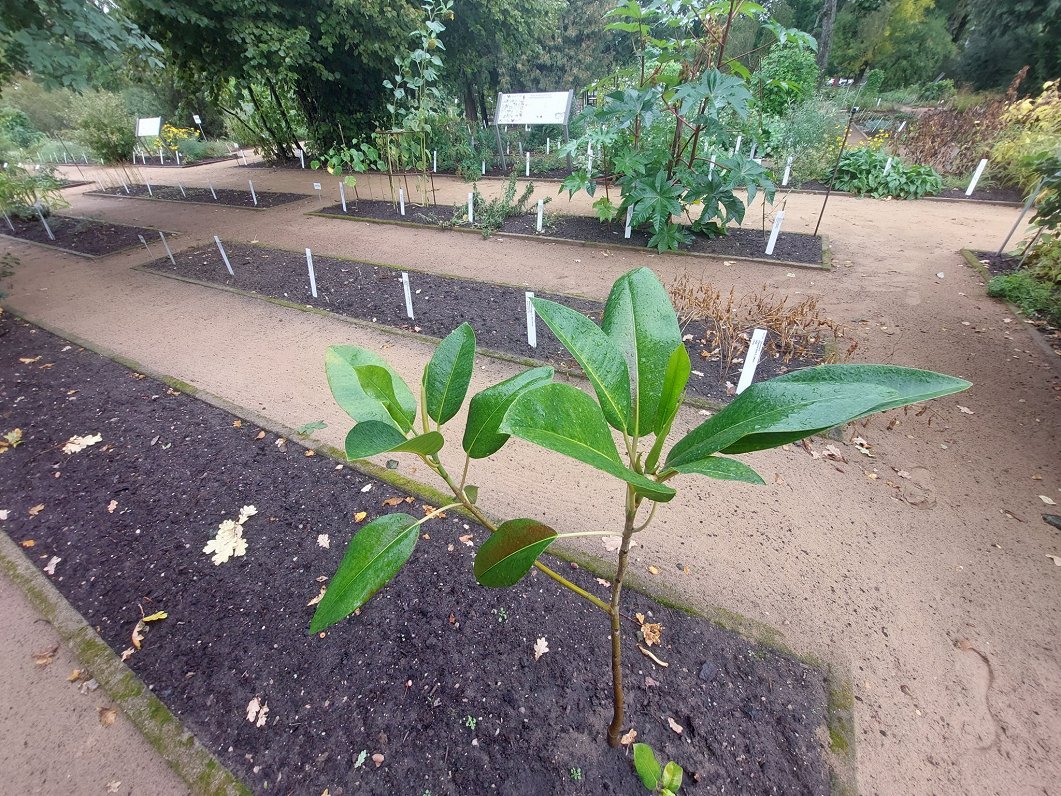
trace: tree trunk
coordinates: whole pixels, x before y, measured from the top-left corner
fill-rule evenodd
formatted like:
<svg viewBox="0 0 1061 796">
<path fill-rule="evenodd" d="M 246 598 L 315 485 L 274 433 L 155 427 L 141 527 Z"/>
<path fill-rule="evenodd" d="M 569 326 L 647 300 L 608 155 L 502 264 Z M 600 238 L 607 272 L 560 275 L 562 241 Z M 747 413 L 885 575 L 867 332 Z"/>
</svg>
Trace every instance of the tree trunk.
<svg viewBox="0 0 1061 796">
<path fill-rule="evenodd" d="M 826 0 L 819 15 L 821 30 L 818 41 L 817 65 L 824 72 L 828 67 L 831 41 L 837 10 L 837 0 Z"/>
<path fill-rule="evenodd" d="M 477 126 L 477 121 L 476 100 L 474 90 L 471 82 L 468 78 L 464 78 L 464 105 L 466 118 L 472 126 Z"/>
</svg>

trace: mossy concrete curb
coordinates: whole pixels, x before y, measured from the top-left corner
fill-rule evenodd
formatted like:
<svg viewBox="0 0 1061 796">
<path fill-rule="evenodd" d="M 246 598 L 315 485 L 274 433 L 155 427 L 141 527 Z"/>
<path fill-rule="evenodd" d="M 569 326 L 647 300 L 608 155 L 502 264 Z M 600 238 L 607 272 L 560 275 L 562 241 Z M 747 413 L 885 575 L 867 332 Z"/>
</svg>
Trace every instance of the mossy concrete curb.
<svg viewBox="0 0 1061 796">
<path fill-rule="evenodd" d="M 584 248 L 621 249 L 642 253 L 647 252 L 664 255 L 728 261 L 739 261 L 771 266 L 812 270 L 831 270 L 831 258 L 827 237 L 819 234 L 822 244 L 822 263 L 805 263 L 783 260 L 770 260 L 739 255 L 687 251 L 683 250 L 658 252 L 641 246 L 614 242 L 605 243 L 558 237 L 494 231 L 492 236 L 522 240 L 552 243 Z M 316 211 L 306 213 L 307 216 L 402 227 L 477 234 L 481 235 L 482 231 L 476 227 L 431 225 L 417 222 L 344 215 Z"/>
<path fill-rule="evenodd" d="M 88 624 L 6 533 L 0 531 L 0 568 L 22 591 L 33 606 L 54 628 L 80 662 L 162 758 L 186 783 L 194 793 L 212 796 L 233 796 L 252 793 L 197 740 Z"/>
<path fill-rule="evenodd" d="M 738 633 L 752 642 L 800 661 L 822 672 L 827 684 L 827 739 L 821 739 L 830 768 L 831 796 L 855 796 L 857 789 L 853 684 L 849 667 L 845 662 L 825 660 L 816 656 L 796 653 L 786 645 L 781 632 L 767 624 L 717 606 L 694 606 L 674 588 L 632 573 L 625 581 L 627 587 L 666 606 L 703 619 L 729 631 Z M 367 461 L 349 461 L 343 452 L 331 445 L 300 434 L 294 429 L 186 382 L 155 370 L 80 337 L 18 313 L 11 313 L 82 348 L 92 351 L 136 372 L 143 374 L 320 455 L 328 457 L 354 470 L 388 484 L 432 505 L 447 505 L 452 497 L 429 485 Z M 549 555 L 604 578 L 614 577 L 614 563 L 572 548 L 552 546 Z M 478 521 L 462 507 L 453 511 L 472 522 Z M 83 626 L 81 617 L 55 592 L 56 596 Z M 159 706 L 178 727 L 178 722 L 159 701 Z M 99 639 L 99 643 L 117 662 L 117 657 Z M 119 660 L 116 666 L 136 678 Z M 45 577 L 26 561 L 39 579 Z M 141 728 L 150 741 L 154 742 L 151 735 Z M 43 585 L 55 591 L 45 579 Z M 492 521 L 501 521 L 484 512 Z M 25 560 L 16 547 L 15 552 Z"/>
</svg>

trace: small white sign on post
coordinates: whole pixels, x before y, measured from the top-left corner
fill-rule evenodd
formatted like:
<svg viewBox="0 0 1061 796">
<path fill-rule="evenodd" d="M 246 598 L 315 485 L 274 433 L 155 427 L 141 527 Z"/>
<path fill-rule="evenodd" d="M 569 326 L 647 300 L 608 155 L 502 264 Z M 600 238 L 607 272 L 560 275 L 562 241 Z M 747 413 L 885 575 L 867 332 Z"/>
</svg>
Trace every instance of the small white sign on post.
<svg viewBox="0 0 1061 796">
<path fill-rule="evenodd" d="M 258 206 L 258 201 L 253 184 L 253 182 L 249 180 L 248 182 L 252 199 L 254 206 Z"/>
<path fill-rule="evenodd" d="M 789 156 L 787 159 L 782 181 L 782 188 L 787 186 L 791 176 L 791 171 L 792 165 L 794 161 L 794 156 Z"/>
<path fill-rule="evenodd" d="M 772 255 L 780 232 L 784 216 L 784 210 L 779 210 L 775 216 L 772 228 L 764 254 Z"/>
<path fill-rule="evenodd" d="M 533 303 L 534 296 L 533 292 L 525 292 L 527 324 L 527 335 L 528 345 L 535 349 L 537 344 L 536 337 L 536 315 Z"/>
<path fill-rule="evenodd" d="M 409 278 L 408 273 L 403 271 L 401 274 L 406 308 L 407 315 L 409 319 L 414 319 L 414 315 L 412 301 Z"/>
<path fill-rule="evenodd" d="M 525 156 L 525 176 L 530 178 L 530 153 L 526 151 Z"/>
<path fill-rule="evenodd" d="M 885 175 L 889 174 L 893 164 L 893 156 L 891 156 L 887 159 L 883 173 Z"/>
<path fill-rule="evenodd" d="M 756 369 L 760 359 L 766 336 L 766 329 L 756 328 L 753 333 L 737 387 L 736 394 L 740 394 L 752 383 Z"/>
<path fill-rule="evenodd" d="M 537 205 L 536 232 L 541 233 L 543 229 L 543 216 L 544 200 L 539 198 Z"/>
<path fill-rule="evenodd" d="M 631 204 L 627 210 L 625 223 L 624 238 L 630 240 L 632 232 L 632 223 L 633 207 Z"/>
<path fill-rule="evenodd" d="M 172 264 L 176 266 L 175 260 L 169 246 L 164 235 L 160 229 L 159 234 L 166 253 Z"/>
<path fill-rule="evenodd" d="M 151 117 L 147 118 L 138 118 L 136 122 L 136 137 L 156 137 L 160 134 L 161 126 L 161 117 Z"/>
<path fill-rule="evenodd" d="M 317 191 L 319 200 L 322 200 L 322 184 L 318 182 L 313 182 L 313 189 Z"/>
<path fill-rule="evenodd" d="M 199 115 L 197 114 L 193 114 L 192 116 L 193 120 L 196 125 L 201 125 L 201 119 Z"/>
<path fill-rule="evenodd" d="M 988 159 L 984 158 L 979 163 L 973 175 L 965 194 L 966 197 L 970 197 L 973 193 L 979 180 L 981 177 L 988 163 Z"/>
<path fill-rule="evenodd" d="M 342 181 L 340 181 L 339 186 L 339 190 L 342 210 L 345 214 L 347 211 L 347 207 L 345 189 L 344 185 Z"/>
<path fill-rule="evenodd" d="M 311 248 L 305 248 L 311 294 L 313 298 L 317 298 L 318 296 L 313 262 Z"/>
<path fill-rule="evenodd" d="M 467 206 L 468 224 L 474 224 L 474 193 L 469 191 L 467 201 Z"/>
<path fill-rule="evenodd" d="M 214 189 L 212 185 L 212 183 L 208 182 L 208 187 L 211 193 L 214 200 L 218 202 L 218 198 Z"/>
<path fill-rule="evenodd" d="M 515 94 L 498 94 L 494 123 L 498 125 L 563 124 L 567 121 L 572 94 L 569 90 L 561 92 L 538 92 Z"/>
<path fill-rule="evenodd" d="M 401 217 L 406 215 L 405 207 L 405 203 L 404 188 L 399 187 L 399 197 L 400 213 Z"/>
<path fill-rule="evenodd" d="M 214 235 L 215 242 L 226 268 L 230 275 L 234 277 L 234 273 L 228 257 L 218 236 Z"/>
</svg>

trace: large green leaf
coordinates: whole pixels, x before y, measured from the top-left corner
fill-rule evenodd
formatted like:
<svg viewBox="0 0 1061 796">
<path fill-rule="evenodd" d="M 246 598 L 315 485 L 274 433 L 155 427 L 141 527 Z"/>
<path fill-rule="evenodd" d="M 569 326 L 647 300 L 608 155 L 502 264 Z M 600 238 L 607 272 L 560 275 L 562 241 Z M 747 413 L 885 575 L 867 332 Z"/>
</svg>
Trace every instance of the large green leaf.
<svg viewBox="0 0 1061 796">
<path fill-rule="evenodd" d="M 511 378 L 485 389 L 474 396 L 470 402 L 467 422 L 462 443 L 465 451 L 473 459 L 483 458 L 491 455 L 501 448 L 509 438 L 508 434 L 500 433 L 498 429 L 506 411 L 521 393 L 530 388 L 549 382 L 554 372 L 551 367 L 540 367 L 525 371 Z"/>
<path fill-rule="evenodd" d="M 683 464 L 673 468 L 677 472 L 684 474 L 698 474 L 721 480 L 732 480 L 761 485 L 765 482 L 751 467 L 737 460 L 716 456 L 708 456 L 708 457 Z"/>
<path fill-rule="evenodd" d="M 802 370 L 750 386 L 727 407 L 692 431 L 675 445 L 668 455 L 666 464 L 673 469 L 716 453 L 742 453 L 779 446 L 870 414 L 961 391 L 972 385 L 966 381 L 939 373 L 893 366 L 869 365 L 825 365 Z"/>
<path fill-rule="evenodd" d="M 591 320 L 581 313 L 567 307 L 545 299 L 535 298 L 533 302 L 537 313 L 577 361 L 593 386 L 606 419 L 611 426 L 622 431 L 631 431 L 631 402 L 629 370 L 624 356 L 609 336 Z"/>
<path fill-rule="evenodd" d="M 630 483 L 652 500 L 663 502 L 670 500 L 675 494 L 674 490 L 631 470 L 622 463 L 601 408 L 592 398 L 570 385 L 550 383 L 525 391 L 512 403 L 501 424 L 500 430 L 580 461 Z"/>
<path fill-rule="evenodd" d="M 643 784 L 648 790 L 655 792 L 662 776 L 662 769 L 656 758 L 652 749 L 649 745 L 642 743 L 634 743 L 633 748 L 635 769 Z"/>
<path fill-rule="evenodd" d="M 404 432 L 410 431 L 416 414 L 407 414 L 396 397 L 391 376 L 387 369 L 378 365 L 361 365 L 354 369 L 365 394 L 381 403 L 399 429 Z"/>
<path fill-rule="evenodd" d="M 654 430 L 666 374 L 672 352 L 681 344 L 681 336 L 676 316 L 666 291 L 651 269 L 642 267 L 626 274 L 616 281 L 607 300 L 602 321 L 602 329 L 615 342 L 626 358 L 633 384 L 632 392 L 636 422 L 636 433 L 643 436 Z"/>
<path fill-rule="evenodd" d="M 685 344 L 680 341 L 669 357 L 659 404 L 654 425 L 654 431 L 657 435 L 667 433 L 680 406 L 691 371 L 691 364 Z"/>
<path fill-rule="evenodd" d="M 435 430 L 409 439 L 391 425 L 377 421 L 364 421 L 355 425 L 347 434 L 345 445 L 346 456 L 351 461 L 368 457 L 385 452 L 408 452 L 424 455 L 430 455 L 438 452 L 444 444 L 444 438 Z"/>
<path fill-rule="evenodd" d="M 447 422 L 459 411 L 467 392 L 474 364 L 475 334 L 470 324 L 464 322 L 442 340 L 425 370 L 423 378 L 426 394 L 426 414 L 440 424 Z"/>
<path fill-rule="evenodd" d="M 529 570 L 542 552 L 557 538 L 556 532 L 551 528 L 533 519 L 515 519 L 503 522 L 477 550 L 473 567 L 474 575 L 480 584 L 494 588 L 511 586 L 518 582 Z"/>
<path fill-rule="evenodd" d="M 393 392 L 404 414 L 415 417 L 416 401 L 405 382 L 387 364 L 379 355 L 369 350 L 347 345 L 330 346 L 326 353 L 325 363 L 328 382 L 334 398 L 341 408 L 356 421 L 375 420 L 395 425 L 392 417 L 382 403 L 366 393 L 359 380 L 356 368 L 365 365 L 375 365 L 385 368 L 391 376 Z"/>
<path fill-rule="evenodd" d="M 396 513 L 377 518 L 360 529 L 351 540 L 341 562 L 312 618 L 310 632 L 316 633 L 344 619 L 365 603 L 391 579 L 412 554 L 418 538 L 418 519 L 406 514 Z"/>
</svg>

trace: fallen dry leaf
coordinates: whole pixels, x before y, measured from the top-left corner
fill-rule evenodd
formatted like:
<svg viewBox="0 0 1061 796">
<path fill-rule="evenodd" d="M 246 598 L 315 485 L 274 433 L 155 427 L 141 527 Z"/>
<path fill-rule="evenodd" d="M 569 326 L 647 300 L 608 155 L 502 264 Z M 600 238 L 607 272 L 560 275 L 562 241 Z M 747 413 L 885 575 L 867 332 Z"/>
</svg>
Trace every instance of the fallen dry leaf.
<svg viewBox="0 0 1061 796">
<path fill-rule="evenodd" d="M 266 722 L 269 709 L 267 704 L 256 696 L 247 704 L 246 715 L 247 720 L 260 728 L 264 726 Z"/>
<path fill-rule="evenodd" d="M 636 739 L 638 734 L 636 729 L 631 728 L 628 732 L 621 736 L 620 741 L 621 745 L 628 746 L 632 744 Z"/>
<path fill-rule="evenodd" d="M 129 659 L 135 652 L 134 648 L 131 647 L 124 650 L 121 654 L 121 659 L 123 662 Z"/>
<path fill-rule="evenodd" d="M 237 419 L 233 421 L 232 426 L 235 428 L 241 428 L 242 426 L 242 421 L 239 419 Z"/>
<path fill-rule="evenodd" d="M 663 626 L 659 623 L 644 623 L 641 628 L 642 635 L 646 646 L 649 647 L 661 643 L 661 637 Z"/>
<path fill-rule="evenodd" d="M 61 557 L 54 556 L 49 559 L 47 565 L 43 569 L 44 572 L 50 575 L 54 575 L 56 565 L 62 560 Z"/>
<path fill-rule="evenodd" d="M 145 616 L 143 616 L 142 621 L 148 623 L 162 620 L 168 618 L 168 613 L 165 611 L 159 611 L 152 614 Z"/>
<path fill-rule="evenodd" d="M 658 665 L 664 668 L 669 667 L 669 663 L 662 660 L 655 655 L 649 650 L 638 644 L 638 650 L 644 655 L 649 658 Z"/>
<path fill-rule="evenodd" d="M 1055 501 L 1049 497 L 1045 495 L 1039 495 L 1040 500 L 1045 504 L 1050 506 L 1057 505 Z"/>
<path fill-rule="evenodd" d="M 468 546 L 473 546 L 473 538 L 472 534 L 466 534 L 459 537 L 459 541 Z"/>
<path fill-rule="evenodd" d="M 1061 567 L 1061 556 L 1047 554 L 1046 557 L 1052 560 L 1055 566 Z"/>
<path fill-rule="evenodd" d="M 304 454 L 305 457 L 312 457 L 316 455 L 314 450 L 306 450 Z"/>
<path fill-rule="evenodd" d="M 403 502 L 404 498 L 399 496 L 389 498 L 382 501 L 382 505 L 386 507 L 394 507 L 399 505 Z"/>
<path fill-rule="evenodd" d="M 367 516 L 367 512 L 363 511 L 359 511 L 354 516 L 354 520 L 356 523 L 360 523 L 364 521 Z"/>
<path fill-rule="evenodd" d="M 82 436 L 72 436 L 62 447 L 63 452 L 69 455 L 79 452 L 90 446 L 94 445 L 102 441 L 102 437 L 99 433 Z"/>
<path fill-rule="evenodd" d="M 109 503 L 107 507 L 108 513 L 113 513 L 118 506 L 118 502 L 112 499 Z"/>
<path fill-rule="evenodd" d="M 432 506 L 429 504 L 422 504 L 421 508 L 426 516 L 431 514 L 437 511 L 436 507 Z M 448 515 L 444 512 L 439 512 L 436 516 L 436 518 L 441 519 L 446 519 Z"/>
<path fill-rule="evenodd" d="M 117 793 L 121 786 L 121 781 L 117 780 L 113 780 L 107 784 L 107 793 Z"/>
<path fill-rule="evenodd" d="M 326 586 L 322 585 L 319 594 L 315 597 L 310 600 L 306 605 L 308 607 L 313 606 L 319 603 L 322 599 L 326 591 Z"/>
<path fill-rule="evenodd" d="M 535 660 L 539 659 L 546 653 L 550 652 L 546 637 L 542 637 L 537 639 L 533 647 L 533 651 Z"/>
<path fill-rule="evenodd" d="M 679 735 L 683 733 L 684 728 L 679 724 L 672 718 L 668 716 L 667 720 L 670 727 L 675 733 Z"/>
<path fill-rule="evenodd" d="M 148 628 L 146 624 L 142 619 L 137 621 L 131 634 L 131 640 L 135 650 L 140 650 L 145 637 L 144 634 Z"/>
<path fill-rule="evenodd" d="M 658 575 L 660 571 L 657 567 L 649 565 L 648 570 L 649 572 L 654 575 Z"/>
<path fill-rule="evenodd" d="M 32 657 L 36 665 L 43 668 L 51 664 L 60 645 L 56 645 L 52 647 L 44 650 L 32 652 Z"/>
<path fill-rule="evenodd" d="M 108 707 L 98 707 L 98 713 L 99 721 L 102 726 L 108 727 L 114 724 L 117 718 L 117 713 L 115 709 Z"/>
<path fill-rule="evenodd" d="M 20 357 L 19 361 L 24 364 L 31 364 L 36 362 L 40 360 L 42 356 L 31 357 Z"/>
<path fill-rule="evenodd" d="M 19 544 L 24 548 L 31 548 L 35 546 L 35 540 L 31 539 L 22 540 Z"/>
<path fill-rule="evenodd" d="M 610 588 L 611 584 L 608 580 L 601 578 L 595 578 L 598 583 L 606 588 Z"/>
<path fill-rule="evenodd" d="M 45 503 L 40 503 L 30 508 L 28 511 L 29 516 L 34 517 L 41 513 L 45 507 Z"/>
<path fill-rule="evenodd" d="M 259 431 L 255 438 L 256 440 L 260 440 L 264 439 L 266 435 L 266 431 Z"/>
<path fill-rule="evenodd" d="M 381 766 L 385 759 L 384 755 L 380 753 L 374 753 L 371 758 L 375 764 L 377 768 Z"/>
<path fill-rule="evenodd" d="M 321 548 L 328 549 L 330 548 L 330 539 L 328 534 L 319 534 L 317 538 L 317 543 Z"/>
<path fill-rule="evenodd" d="M 963 414 L 973 415 L 976 413 L 967 407 L 961 405 L 957 405 L 958 410 Z"/>
</svg>

